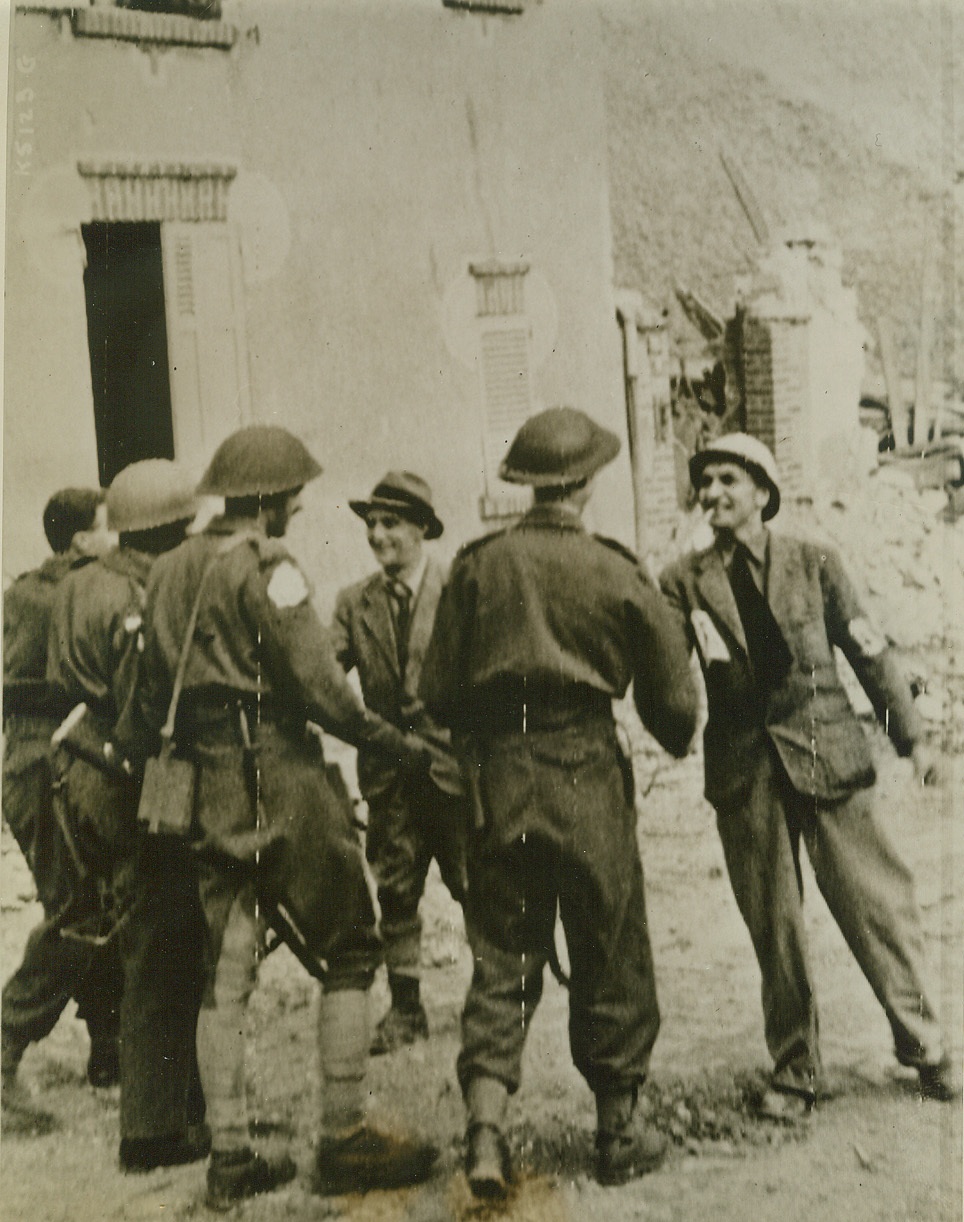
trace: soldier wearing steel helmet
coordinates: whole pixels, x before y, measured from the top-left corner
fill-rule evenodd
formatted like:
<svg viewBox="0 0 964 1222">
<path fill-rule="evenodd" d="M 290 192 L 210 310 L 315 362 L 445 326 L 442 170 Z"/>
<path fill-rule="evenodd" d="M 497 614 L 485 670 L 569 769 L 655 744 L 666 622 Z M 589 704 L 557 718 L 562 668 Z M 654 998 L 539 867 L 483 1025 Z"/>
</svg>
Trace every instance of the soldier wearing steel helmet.
<svg viewBox="0 0 964 1222">
<path fill-rule="evenodd" d="M 477 816 L 469 847 L 466 926 L 476 965 L 463 1012 L 458 1074 L 468 1113 L 466 1169 L 471 1189 L 479 1198 L 504 1198 L 512 1169 L 503 1129 L 508 1096 L 518 1089 L 526 1030 L 540 996 L 558 908 L 566 934 L 571 966 L 570 1043 L 574 1062 L 595 1094 L 597 1107 L 597 1176 L 605 1184 L 621 1183 L 658 1165 L 664 1144 L 635 1111 L 660 1023 L 635 826 L 632 768 L 618 745 L 611 704 L 633 685 L 634 702 L 648 730 L 674 755 L 685 755 L 696 725 L 696 698 L 682 633 L 634 555 L 617 543 L 587 533 L 581 519 L 596 473 L 616 456 L 620 440 L 580 411 L 559 407 L 537 414 L 520 429 L 501 468 L 502 479 L 534 487 L 536 503 L 515 527 L 470 544 L 455 558 L 423 665 L 420 693 L 427 707 L 461 742 Z"/>
<path fill-rule="evenodd" d="M 4 985 L 2 1011 L 2 1078 L 3 1126 L 6 1133 L 52 1128 L 53 1116 L 34 1107 L 16 1075 L 28 1044 L 43 1039 L 52 1030 L 72 995 L 77 1000 L 78 1016 L 87 1023 L 91 1044 L 87 1078 L 95 1085 L 110 1085 L 117 1077 L 117 1000 L 121 979 L 115 953 L 93 956 L 90 949 L 60 937 L 59 916 L 71 893 L 72 867 L 52 806 L 51 737 L 68 710 L 46 680 L 49 623 L 58 588 L 71 571 L 88 564 L 112 545 L 102 489 L 64 488 L 49 498 L 43 513 L 43 528 L 53 553 L 39 568 L 18 576 L 4 595 L 3 813 L 33 875 L 45 916 L 29 937 L 21 965 Z"/>
<path fill-rule="evenodd" d="M 739 432 L 718 438 L 690 460 L 691 479 L 715 537 L 712 547 L 689 554 L 663 572 L 661 586 L 702 665 L 709 702 L 704 744 L 706 797 L 714 807 L 734 894 L 751 935 L 761 971 L 765 1034 L 774 1065 L 770 1086 L 761 1100 L 761 1114 L 775 1121 L 807 1117 L 818 1093 L 821 1069 L 816 1004 L 801 903 L 799 845 L 805 842 L 821 892 L 891 1023 L 898 1060 L 918 1070 L 922 1095 L 946 1101 L 958 1094 L 936 1013 L 923 980 L 922 938 L 911 875 L 888 843 L 873 811 L 874 764 L 865 735 L 849 703 L 834 662 L 834 647 L 847 658 L 899 753 L 912 756 L 920 780 L 932 784 L 937 774 L 910 692 L 884 636 L 863 608 L 835 551 L 768 530 L 780 507 L 780 476 L 771 451 L 757 438 Z"/>
<path fill-rule="evenodd" d="M 65 724 L 63 753 L 71 762 L 64 775 L 69 817 L 86 869 L 106 882 L 119 924 L 111 946 L 120 951 L 124 982 L 120 1008 L 120 1166 L 134 1172 L 196 1160 L 206 1155 L 210 1137 L 204 1124 L 204 1104 L 193 1046 L 200 996 L 200 960 L 193 948 L 199 943 L 200 913 L 194 892 L 181 884 L 181 846 L 140 841 L 136 828 L 137 783 L 119 764 L 131 750 L 118 727 L 131 713 L 141 656 L 145 581 L 156 558 L 181 542 L 197 510 L 193 478 L 178 464 L 165 459 L 148 459 L 130 464 L 116 476 L 106 494 L 108 526 L 119 534 L 119 545 L 92 564 L 77 570 L 61 585 L 53 612 L 48 652 L 47 680 L 66 706 L 77 710 Z"/>
<path fill-rule="evenodd" d="M 278 426 L 256 425 L 238 431 L 218 447 L 198 491 L 225 498 L 224 514 L 157 564 L 149 582 L 142 711 L 155 734 L 165 720 L 192 610 L 200 590 L 195 627 L 190 638 L 174 732 L 178 748 L 197 764 L 196 833 L 200 841 L 199 891 L 206 924 L 206 976 L 196 1043 L 213 1139 L 206 1201 L 215 1210 L 282 1185 L 297 1173 L 290 1157 L 266 1157 L 250 1148 L 244 1084 L 244 1024 L 264 931 L 264 902 L 283 905 L 295 928 L 302 961 L 325 965 L 318 1034 L 323 1108 L 312 1186 L 320 1194 L 406 1185 L 428 1176 L 437 1152 L 426 1142 L 385 1134 L 367 1121 L 364 1080 L 369 1048 L 368 993 L 381 953 L 350 804 L 336 769 L 327 768 L 312 723 L 354 745 L 379 750 L 411 767 L 427 768 L 426 745 L 367 711 L 351 689 L 313 606 L 306 578 L 281 542 L 305 484 L 321 470 L 299 439 Z"/>
</svg>

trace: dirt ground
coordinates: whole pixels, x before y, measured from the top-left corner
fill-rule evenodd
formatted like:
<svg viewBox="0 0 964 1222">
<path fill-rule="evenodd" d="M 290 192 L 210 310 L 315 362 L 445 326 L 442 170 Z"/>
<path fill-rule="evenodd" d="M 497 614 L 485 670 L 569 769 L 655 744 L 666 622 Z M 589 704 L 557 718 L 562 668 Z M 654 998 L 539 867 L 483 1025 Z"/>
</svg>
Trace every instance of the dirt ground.
<svg viewBox="0 0 964 1222">
<path fill-rule="evenodd" d="M 433 869 L 424 906 L 426 920 L 424 993 L 432 1031 L 431 1041 L 372 1063 L 369 1081 L 375 1115 L 427 1131 L 443 1151 L 435 1178 L 417 1190 L 324 1200 L 310 1196 L 306 1184 L 315 1127 L 317 1084 L 313 1046 L 315 987 L 285 949 L 264 962 L 250 1039 L 249 1094 L 260 1137 L 268 1147 L 288 1141 L 303 1173 L 291 1188 L 238 1207 L 237 1217 L 432 1222 L 503 1215 L 519 1222 L 651 1219 L 849 1219 L 855 1222 L 961 1218 L 961 1110 L 919 1101 L 910 1076 L 893 1060 L 887 1023 L 830 918 L 811 878 L 806 881 L 829 1088 L 811 1123 L 802 1128 L 770 1128 L 753 1119 L 749 1105 L 766 1071 L 757 972 L 748 938 L 731 895 L 711 812 L 702 800 L 699 757 L 674 764 L 643 750 L 638 754 L 639 830 L 663 1019 L 646 1096 L 655 1121 L 674 1141 L 663 1169 L 623 1188 L 603 1189 L 591 1177 L 593 1098 L 571 1064 L 566 1043 L 566 992 L 550 978 L 527 1045 L 523 1085 L 509 1112 L 518 1181 L 504 1210 L 483 1209 L 471 1199 L 461 1167 L 462 1106 L 454 1075 L 460 1008 L 472 966 L 459 916 Z M 85 1084 L 86 1032 L 69 1010 L 49 1039 L 27 1051 L 22 1078 L 60 1119 L 60 1130 L 45 1137 L 9 1138 L 2 1145 L 2 1217 L 5 1222 L 92 1222 L 103 1219 L 203 1218 L 203 1166 L 125 1177 L 116 1169 L 118 1091 L 94 1091 Z M 964 829 L 962 769 L 943 790 L 920 791 L 908 767 L 881 741 L 880 806 L 893 837 L 916 871 L 930 961 L 956 1055 L 961 1053 Z M 38 915 L 28 872 L 6 828 L 2 843 L 0 948 L 4 978 L 15 966 L 28 930 Z M 376 1017 L 388 1000 L 381 977 L 372 997 Z"/>
</svg>

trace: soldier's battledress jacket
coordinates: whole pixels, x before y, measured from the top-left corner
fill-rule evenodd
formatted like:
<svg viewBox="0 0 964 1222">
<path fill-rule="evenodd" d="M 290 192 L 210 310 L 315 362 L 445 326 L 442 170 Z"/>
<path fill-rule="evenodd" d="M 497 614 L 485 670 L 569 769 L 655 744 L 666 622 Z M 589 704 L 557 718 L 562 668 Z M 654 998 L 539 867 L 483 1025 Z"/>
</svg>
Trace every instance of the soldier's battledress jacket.
<svg viewBox="0 0 964 1222">
<path fill-rule="evenodd" d="M 423 665 L 420 693 L 426 706 L 444 724 L 461 733 L 521 725 L 522 705 L 532 706 L 535 716 L 553 717 L 553 706 L 564 719 L 567 694 L 580 709 L 593 704 L 607 710 L 612 699 L 623 697 L 632 681 L 636 706 L 645 727 L 671 754 L 685 753 L 694 729 L 695 694 L 683 635 L 635 556 L 616 542 L 589 534 L 575 515 L 549 504 L 531 509 L 516 527 L 470 544 L 456 558 L 437 613 L 434 633 Z"/>
<path fill-rule="evenodd" d="M 221 516 L 199 534 L 158 559 L 149 581 L 141 705 L 146 723 L 156 735 L 167 715 L 173 682 L 194 598 L 208 566 L 178 709 L 175 738 L 179 747 L 199 764 L 196 816 L 198 834 L 218 850 L 243 859 L 253 857 L 251 832 L 264 832 L 272 839 L 259 868 L 263 884 L 292 914 L 313 951 L 329 963 L 329 989 L 337 978 L 348 988 L 367 984 L 379 958 L 373 911 L 364 878 L 351 808 L 335 768 L 326 767 L 318 740 L 305 730 L 309 720 L 350 744 L 376 746 L 399 759 L 406 756 L 404 735 L 360 704 L 335 657 L 331 641 L 312 604 L 308 582 L 281 542 L 268 539 L 253 522 Z M 234 892 L 210 875 L 202 883 L 202 899 L 211 937 L 212 959 L 215 963 Z M 257 754 L 257 794 L 252 791 L 252 763 L 246 759 L 239 711 L 243 710 Z"/>
<path fill-rule="evenodd" d="M 46 679 L 48 634 L 53 604 L 60 584 L 72 570 L 90 562 L 91 558 L 71 550 L 48 558 L 40 568 L 19 576 L 4 594 L 3 620 L 4 722 L 4 815 L 34 873 L 42 902 L 48 906 L 62 900 L 59 885 L 45 868 L 45 861 L 52 859 L 49 760 L 51 735 L 68 710 L 61 699 L 51 691 Z"/>
<path fill-rule="evenodd" d="M 48 644 L 47 681 L 68 708 L 84 703 L 89 711 L 74 736 L 95 753 L 103 753 L 104 744 L 112 739 L 114 728 L 134 697 L 142 638 L 142 617 L 145 583 L 154 557 L 127 547 L 114 549 L 93 563 L 76 570 L 62 583 L 54 607 Z M 132 781 L 122 776 L 109 776 L 80 759 L 71 765 L 68 777 L 68 794 L 85 836 L 90 832 L 98 843 L 88 846 L 105 872 L 110 872 L 117 859 L 133 849 L 135 788 Z"/>
</svg>

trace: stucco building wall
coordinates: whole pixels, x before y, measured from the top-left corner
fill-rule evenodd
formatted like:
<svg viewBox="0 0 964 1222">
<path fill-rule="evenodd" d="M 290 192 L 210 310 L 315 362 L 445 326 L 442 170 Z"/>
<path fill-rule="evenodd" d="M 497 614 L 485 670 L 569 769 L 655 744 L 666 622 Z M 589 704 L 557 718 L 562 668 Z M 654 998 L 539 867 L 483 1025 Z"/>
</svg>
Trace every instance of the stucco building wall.
<svg viewBox="0 0 964 1222">
<path fill-rule="evenodd" d="M 245 349 L 252 418 L 284 423 L 304 436 L 326 469 L 310 491 L 292 539 L 324 601 L 336 587 L 370 567 L 360 525 L 347 508 L 347 498 L 367 492 L 387 467 L 412 467 L 430 479 L 446 526 L 443 553 L 489 526 L 480 519 L 484 420 L 471 264 L 494 260 L 525 265 L 532 409 L 564 401 L 583 407 L 626 439 L 620 344 L 613 299 L 604 109 L 598 70 L 596 17 L 590 5 L 532 4 L 521 16 L 496 18 L 399 0 L 238 0 L 223 7 L 239 34 L 231 51 L 76 37 L 66 17 L 40 10 L 15 14 L 11 68 L 11 132 L 17 122 L 16 90 L 31 87 L 35 134 L 28 173 L 18 176 L 11 160 L 8 193 L 4 571 L 13 574 L 43 554 L 38 520 L 45 498 L 56 485 L 97 479 L 80 227 L 90 216 L 89 189 L 77 171 L 79 161 L 229 165 L 228 220 L 240 236 Z M 627 446 L 599 483 L 591 525 L 632 543 L 634 515 Z M 200 472 L 209 453 L 178 454 Z"/>
</svg>

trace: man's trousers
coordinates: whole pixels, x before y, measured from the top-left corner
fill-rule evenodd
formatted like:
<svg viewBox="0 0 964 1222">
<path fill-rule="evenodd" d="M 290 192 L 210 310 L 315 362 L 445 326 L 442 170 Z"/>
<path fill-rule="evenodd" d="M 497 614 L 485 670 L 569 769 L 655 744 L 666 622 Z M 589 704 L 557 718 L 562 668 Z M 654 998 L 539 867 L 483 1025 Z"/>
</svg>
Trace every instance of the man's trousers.
<svg viewBox="0 0 964 1222">
<path fill-rule="evenodd" d="M 456 903 L 464 904 L 467 886 L 465 857 L 468 815 L 465 799 L 440 790 L 428 775 L 412 776 L 396 775 L 388 789 L 370 800 L 366 855 L 376 881 L 385 961 L 390 972 L 419 977 L 422 922 L 418 912 L 432 858 L 437 860 L 442 879 Z"/>
<path fill-rule="evenodd" d="M 942 1055 L 941 1032 L 923 980 L 924 953 L 920 917 L 914 896 L 912 875 L 893 850 L 875 816 L 872 789 L 861 789 L 839 802 L 827 803 L 795 792 L 773 751 L 762 753 L 750 786 L 740 804 L 717 810 L 717 821 L 734 895 L 749 930 L 761 970 L 765 1036 L 774 1064 L 773 1087 L 813 1098 L 821 1074 L 817 1008 L 803 913 L 799 850 L 801 837 L 805 843 L 820 891 L 891 1024 L 898 1061 L 910 1067 L 936 1063 Z"/>
</svg>

